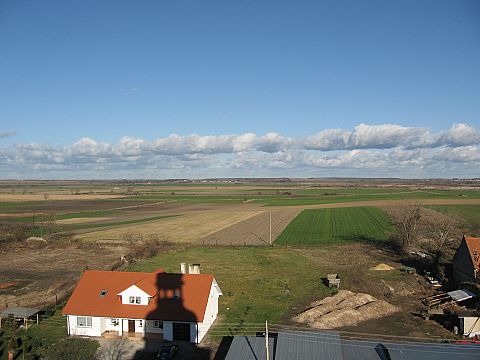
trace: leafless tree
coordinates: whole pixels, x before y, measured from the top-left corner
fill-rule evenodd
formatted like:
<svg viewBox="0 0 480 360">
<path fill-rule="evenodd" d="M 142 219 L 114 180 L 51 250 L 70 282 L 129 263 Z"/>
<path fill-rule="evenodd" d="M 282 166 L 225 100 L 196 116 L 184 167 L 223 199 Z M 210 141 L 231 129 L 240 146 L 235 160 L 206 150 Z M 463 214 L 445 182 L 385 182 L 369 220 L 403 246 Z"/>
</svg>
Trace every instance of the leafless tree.
<svg viewBox="0 0 480 360">
<path fill-rule="evenodd" d="M 418 233 L 418 228 L 419 224 L 422 219 L 422 216 L 420 204 L 416 202 L 411 202 L 401 206 L 397 208 L 396 214 L 394 217 L 394 222 L 396 226 L 400 233 L 401 239 L 401 247 L 404 252 L 411 246 L 417 237 Z"/>
<path fill-rule="evenodd" d="M 44 221 L 44 225 L 48 232 L 50 234 L 54 233 L 57 226 L 56 219 L 56 214 L 53 212 L 48 212 L 45 217 Z"/>
<path fill-rule="evenodd" d="M 440 264 L 441 259 L 449 248 L 455 248 L 457 244 L 453 241 L 459 238 L 459 233 L 462 226 L 461 221 L 454 217 L 443 215 L 444 216 L 430 217 L 424 220 L 424 225 L 426 242 L 424 247 L 433 255 L 433 268 L 439 273 L 441 273 Z"/>
</svg>

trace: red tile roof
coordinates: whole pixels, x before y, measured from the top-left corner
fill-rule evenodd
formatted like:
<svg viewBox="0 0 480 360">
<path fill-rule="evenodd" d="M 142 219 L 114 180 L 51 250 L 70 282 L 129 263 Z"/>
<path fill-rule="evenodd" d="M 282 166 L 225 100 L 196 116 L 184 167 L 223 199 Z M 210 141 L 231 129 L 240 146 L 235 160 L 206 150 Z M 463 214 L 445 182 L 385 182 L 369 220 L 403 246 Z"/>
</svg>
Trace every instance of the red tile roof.
<svg viewBox="0 0 480 360">
<path fill-rule="evenodd" d="M 173 274 L 162 272 L 147 273 L 143 272 L 130 272 L 100 271 L 86 270 L 80 280 L 63 310 L 63 315 L 78 315 L 117 318 L 148 319 L 179 321 L 189 321 L 202 322 L 205 312 L 212 284 L 215 279 L 212 275 L 204 274 Z M 122 304 L 118 294 L 132 286 L 135 285 L 152 297 L 148 305 Z M 101 291 L 108 291 L 104 297 L 100 296 Z M 174 299 L 175 290 L 181 296 Z"/>
<path fill-rule="evenodd" d="M 476 270 L 480 270 L 480 238 L 466 237 L 465 236 L 465 241 L 469 250 L 470 254 L 474 267 Z"/>
</svg>

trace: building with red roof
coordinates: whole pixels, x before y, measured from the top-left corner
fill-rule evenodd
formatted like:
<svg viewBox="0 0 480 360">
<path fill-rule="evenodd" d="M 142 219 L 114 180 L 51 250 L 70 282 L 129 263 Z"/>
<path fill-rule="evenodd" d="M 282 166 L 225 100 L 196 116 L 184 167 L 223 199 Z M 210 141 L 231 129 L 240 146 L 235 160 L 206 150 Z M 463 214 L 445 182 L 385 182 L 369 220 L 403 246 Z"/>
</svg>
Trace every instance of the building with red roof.
<svg viewBox="0 0 480 360">
<path fill-rule="evenodd" d="M 480 238 L 468 237 L 464 236 L 460 245 L 455 254 L 453 261 L 453 273 L 454 279 L 458 282 L 480 283 Z"/>
<path fill-rule="evenodd" d="M 140 272 L 98 271 L 88 270 L 83 273 L 74 291 L 63 310 L 63 314 L 67 317 L 69 335 L 86 336 L 146 336 L 154 334 L 167 340 L 181 340 L 199 343 L 215 320 L 218 313 L 218 299 L 222 292 L 213 276 L 206 274 L 167 273 L 160 269 L 152 273 Z"/>
</svg>

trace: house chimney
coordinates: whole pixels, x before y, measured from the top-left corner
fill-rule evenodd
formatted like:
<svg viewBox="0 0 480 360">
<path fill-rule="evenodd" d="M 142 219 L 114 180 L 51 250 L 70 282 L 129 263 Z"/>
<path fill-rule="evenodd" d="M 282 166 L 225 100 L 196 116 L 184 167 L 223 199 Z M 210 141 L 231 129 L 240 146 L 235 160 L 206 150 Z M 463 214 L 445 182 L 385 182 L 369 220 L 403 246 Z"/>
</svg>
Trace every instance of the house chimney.
<svg viewBox="0 0 480 360">
<path fill-rule="evenodd" d="M 188 274 L 187 269 L 187 264 L 182 262 L 181 264 L 180 262 L 180 268 L 181 274 Z"/>
<path fill-rule="evenodd" d="M 188 273 L 190 274 L 194 274 L 194 265 L 192 264 L 188 264 Z"/>
<path fill-rule="evenodd" d="M 200 264 L 193 264 L 193 274 L 200 274 Z"/>
</svg>

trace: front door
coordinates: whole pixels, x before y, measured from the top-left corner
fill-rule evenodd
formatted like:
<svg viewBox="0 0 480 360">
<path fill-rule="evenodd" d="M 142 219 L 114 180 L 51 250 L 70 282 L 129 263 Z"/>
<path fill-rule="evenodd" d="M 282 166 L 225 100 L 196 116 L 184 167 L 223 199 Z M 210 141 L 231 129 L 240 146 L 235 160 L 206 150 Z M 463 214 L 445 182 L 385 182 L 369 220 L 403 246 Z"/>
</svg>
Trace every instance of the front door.
<svg viewBox="0 0 480 360">
<path fill-rule="evenodd" d="M 135 331 L 135 320 L 128 320 L 128 332 L 130 333 L 134 333 Z"/>
</svg>

